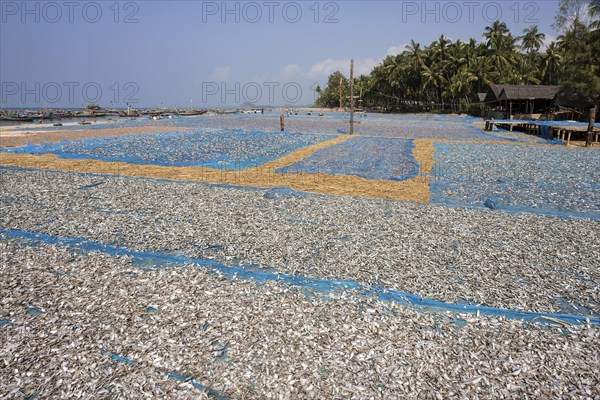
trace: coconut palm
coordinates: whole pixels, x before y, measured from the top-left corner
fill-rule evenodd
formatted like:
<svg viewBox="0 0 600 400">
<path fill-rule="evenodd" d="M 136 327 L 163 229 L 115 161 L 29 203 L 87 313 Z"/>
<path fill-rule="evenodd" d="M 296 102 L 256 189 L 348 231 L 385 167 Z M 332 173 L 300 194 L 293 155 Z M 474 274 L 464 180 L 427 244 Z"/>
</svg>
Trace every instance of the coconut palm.
<svg viewBox="0 0 600 400">
<path fill-rule="evenodd" d="M 489 46 L 493 38 L 499 36 L 504 36 L 509 33 L 509 29 L 507 27 L 506 23 L 497 20 L 490 26 L 485 27 L 484 37 L 487 39 L 487 45 Z"/>
<path fill-rule="evenodd" d="M 600 0 L 590 0 L 589 13 L 592 20 L 589 26 L 590 30 L 600 30 Z"/>
<path fill-rule="evenodd" d="M 523 31 L 524 35 L 518 38 L 521 40 L 521 47 L 528 53 L 534 51 L 538 51 L 542 46 L 545 39 L 545 34 L 538 32 L 538 28 L 537 25 L 533 25 Z"/>
<path fill-rule="evenodd" d="M 535 24 L 527 28 L 520 37 L 514 37 L 504 22 L 496 21 L 485 28 L 484 40 L 479 42 L 472 38 L 466 43 L 460 40 L 452 41 L 443 35 L 426 47 L 412 40 L 401 54 L 387 57 L 366 76 L 358 79 L 357 85 L 362 91 L 363 104 L 389 110 L 398 108 L 415 109 L 427 101 L 434 101 L 443 106 L 449 102 L 461 104 L 461 109 L 467 109 L 472 101 L 476 100 L 476 94 L 485 91 L 488 84 L 555 84 L 573 87 L 579 91 L 597 96 L 600 92 L 600 29 L 595 30 L 572 17 L 569 24 L 565 25 L 557 41 L 550 44 L 545 51 L 541 51 L 545 36 Z M 339 76 L 328 82 L 338 90 L 330 90 L 329 85 L 321 91 L 320 102 L 339 103 Z M 590 13 L 600 17 L 600 0 L 560 0 L 561 3 L 585 3 L 590 5 Z"/>
<path fill-rule="evenodd" d="M 424 65 L 422 71 L 423 82 L 422 85 L 422 90 L 433 90 L 437 97 L 436 100 L 437 103 L 443 103 L 443 90 L 445 83 L 445 79 L 441 69 L 438 64 L 433 64 L 430 66 Z"/>
<path fill-rule="evenodd" d="M 497 35 L 491 37 L 490 42 L 491 57 L 494 65 L 500 68 L 500 72 L 509 72 L 516 65 L 518 56 L 515 50 L 515 39 L 509 34 L 505 36 Z"/>
<path fill-rule="evenodd" d="M 418 43 L 411 39 L 411 43 L 410 44 L 405 46 L 405 48 L 413 58 L 414 65 L 415 69 L 419 69 L 423 62 L 422 57 L 422 50 L 419 43 Z"/>
<path fill-rule="evenodd" d="M 557 43 L 553 41 L 548 46 L 542 60 L 542 71 L 541 69 L 542 82 L 545 84 L 556 84 L 556 77 L 557 73 L 562 61 L 562 56 L 559 50 Z"/>
</svg>

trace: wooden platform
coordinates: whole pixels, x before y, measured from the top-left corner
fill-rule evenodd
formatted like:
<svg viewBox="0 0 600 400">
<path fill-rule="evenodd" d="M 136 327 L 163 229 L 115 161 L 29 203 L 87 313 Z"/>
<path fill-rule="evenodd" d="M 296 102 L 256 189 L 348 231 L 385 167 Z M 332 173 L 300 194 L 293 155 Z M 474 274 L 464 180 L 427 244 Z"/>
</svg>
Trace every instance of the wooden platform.
<svg viewBox="0 0 600 400">
<path fill-rule="evenodd" d="M 517 121 L 513 122 L 509 121 L 498 121 L 491 120 L 486 121 L 485 130 L 490 131 L 494 130 L 496 127 L 507 130 L 511 132 L 516 130 L 517 131 L 540 136 L 542 135 L 542 124 L 537 123 Z M 557 138 L 562 141 L 566 141 L 566 144 L 569 145 L 573 133 L 583 133 L 587 132 L 587 127 L 583 126 L 562 126 L 558 125 L 549 127 L 551 138 Z M 594 140 L 598 144 L 600 133 L 600 128 L 595 127 L 593 132 Z"/>
</svg>

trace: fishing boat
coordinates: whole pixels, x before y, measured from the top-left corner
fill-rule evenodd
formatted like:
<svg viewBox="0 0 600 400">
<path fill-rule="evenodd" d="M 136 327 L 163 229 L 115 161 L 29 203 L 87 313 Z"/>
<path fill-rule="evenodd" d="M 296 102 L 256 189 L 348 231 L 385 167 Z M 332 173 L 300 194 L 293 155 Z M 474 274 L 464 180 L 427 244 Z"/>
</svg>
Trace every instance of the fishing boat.
<svg viewBox="0 0 600 400">
<path fill-rule="evenodd" d="M 2 115 L 0 118 L 1 120 L 6 121 L 25 122 L 29 122 L 33 121 L 33 118 L 27 115 Z"/>
<path fill-rule="evenodd" d="M 215 110 L 215 113 L 220 115 L 229 114 L 237 114 L 240 112 L 237 110 Z"/>
<path fill-rule="evenodd" d="M 140 116 L 141 115 L 139 112 L 135 111 L 119 111 L 119 116 L 122 117 L 127 117 L 136 118 Z"/>
<path fill-rule="evenodd" d="M 206 110 L 193 110 L 189 111 L 181 111 L 177 114 L 180 116 L 195 116 L 202 115 L 206 113 Z"/>
</svg>

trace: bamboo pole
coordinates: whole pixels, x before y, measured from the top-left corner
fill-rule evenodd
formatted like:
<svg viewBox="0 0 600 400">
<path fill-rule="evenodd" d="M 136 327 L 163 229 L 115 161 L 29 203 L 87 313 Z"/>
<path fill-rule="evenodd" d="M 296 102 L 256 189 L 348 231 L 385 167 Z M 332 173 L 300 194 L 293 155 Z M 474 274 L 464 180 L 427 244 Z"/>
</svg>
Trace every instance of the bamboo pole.
<svg viewBox="0 0 600 400">
<path fill-rule="evenodd" d="M 350 132 L 351 136 L 354 132 L 354 61 L 355 60 L 351 59 L 350 74 Z"/>
<path fill-rule="evenodd" d="M 586 140 L 586 147 L 590 147 L 592 144 L 592 138 L 594 130 L 594 123 L 595 123 L 597 107 L 595 106 L 591 108 L 590 109 L 589 118 L 589 122 L 587 131 Z"/>
</svg>

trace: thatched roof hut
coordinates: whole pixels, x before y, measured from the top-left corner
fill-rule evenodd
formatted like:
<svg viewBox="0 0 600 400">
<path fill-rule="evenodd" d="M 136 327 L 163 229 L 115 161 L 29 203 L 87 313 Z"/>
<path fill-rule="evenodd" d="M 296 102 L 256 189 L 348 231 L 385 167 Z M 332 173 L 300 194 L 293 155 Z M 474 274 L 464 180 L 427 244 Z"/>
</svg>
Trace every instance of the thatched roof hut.
<svg viewBox="0 0 600 400">
<path fill-rule="evenodd" d="M 553 100 L 556 95 L 560 90 L 560 86 L 550 85 L 502 85 L 502 90 L 498 98 L 500 100 L 506 101 L 529 100 Z"/>
<path fill-rule="evenodd" d="M 548 112 L 553 106 L 553 99 L 560 90 L 560 86 L 550 85 L 498 85 L 492 84 L 487 91 L 485 101 L 487 105 L 495 110 L 504 114 L 506 118 L 512 118 L 513 115 L 521 114 L 531 116 L 535 114 L 540 114 Z"/>
<path fill-rule="evenodd" d="M 484 100 L 484 102 L 489 103 L 493 103 L 498 102 L 501 91 L 502 91 L 503 85 L 495 84 L 490 84 Z"/>
</svg>

